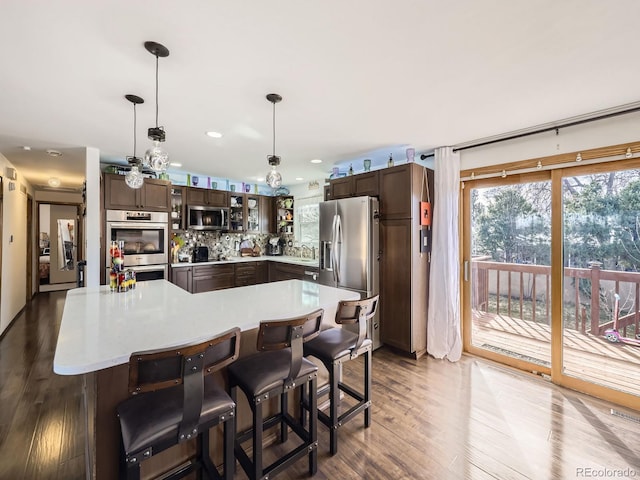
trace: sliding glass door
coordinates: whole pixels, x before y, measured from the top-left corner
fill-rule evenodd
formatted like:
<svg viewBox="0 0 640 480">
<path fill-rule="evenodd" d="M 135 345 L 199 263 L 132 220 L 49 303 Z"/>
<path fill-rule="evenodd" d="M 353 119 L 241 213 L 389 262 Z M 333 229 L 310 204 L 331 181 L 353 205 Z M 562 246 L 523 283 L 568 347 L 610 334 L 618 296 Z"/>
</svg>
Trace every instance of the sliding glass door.
<svg viewBox="0 0 640 480">
<path fill-rule="evenodd" d="M 463 343 L 466 351 L 528 371 L 550 375 L 553 382 L 637 409 L 640 396 L 640 158 L 589 165 L 577 164 L 552 170 L 463 182 L 462 240 L 463 244 Z"/>
<path fill-rule="evenodd" d="M 520 177 L 466 183 L 464 197 L 469 209 L 468 225 L 470 257 L 464 266 L 470 292 L 470 316 L 464 344 L 468 350 L 529 370 L 550 372 L 551 360 L 551 305 L 550 301 L 551 219 L 551 185 L 548 175 L 524 182 Z"/>
<path fill-rule="evenodd" d="M 585 169 L 566 172 L 562 179 L 563 257 L 562 354 L 562 373 L 568 377 L 617 391 L 640 395 L 640 169 L 583 173 Z"/>
</svg>

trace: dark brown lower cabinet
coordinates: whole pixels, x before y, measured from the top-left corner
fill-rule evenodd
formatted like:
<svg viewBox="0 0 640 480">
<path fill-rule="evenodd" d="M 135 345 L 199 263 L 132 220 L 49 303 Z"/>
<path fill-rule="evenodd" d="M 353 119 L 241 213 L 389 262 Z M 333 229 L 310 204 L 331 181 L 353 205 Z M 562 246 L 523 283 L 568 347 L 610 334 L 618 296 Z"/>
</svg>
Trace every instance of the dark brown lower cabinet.
<svg viewBox="0 0 640 480">
<path fill-rule="evenodd" d="M 318 267 L 265 261 L 230 264 L 196 265 L 172 268 L 171 281 L 178 286 L 192 293 L 200 293 L 214 290 L 258 284 L 273 281 L 296 279 L 316 282 L 318 275 Z"/>
<path fill-rule="evenodd" d="M 425 353 L 426 348 L 428 293 L 428 279 L 429 261 L 428 254 L 419 254 L 420 228 L 413 219 L 401 219 L 397 220 L 382 220 L 380 226 L 380 245 L 381 249 L 380 286 L 381 341 L 385 344 L 417 357 Z"/>
<path fill-rule="evenodd" d="M 199 265 L 193 267 L 192 293 L 198 293 L 234 287 L 235 285 L 235 278 L 234 265 Z"/>
<path fill-rule="evenodd" d="M 256 267 L 255 263 L 251 262 L 244 263 L 235 265 L 235 286 L 240 286 L 253 285 L 257 283 L 256 274 Z"/>
<path fill-rule="evenodd" d="M 317 281 L 318 271 L 318 267 L 274 262 L 269 262 L 269 282 L 295 279 L 310 281 Z"/>
<path fill-rule="evenodd" d="M 269 281 L 268 272 L 268 261 L 255 261 L 256 271 L 256 284 L 266 283 Z"/>
<path fill-rule="evenodd" d="M 172 283 L 176 285 L 189 292 L 193 291 L 192 290 L 192 269 L 189 265 L 184 267 L 176 267 L 172 268 L 171 279 Z"/>
</svg>

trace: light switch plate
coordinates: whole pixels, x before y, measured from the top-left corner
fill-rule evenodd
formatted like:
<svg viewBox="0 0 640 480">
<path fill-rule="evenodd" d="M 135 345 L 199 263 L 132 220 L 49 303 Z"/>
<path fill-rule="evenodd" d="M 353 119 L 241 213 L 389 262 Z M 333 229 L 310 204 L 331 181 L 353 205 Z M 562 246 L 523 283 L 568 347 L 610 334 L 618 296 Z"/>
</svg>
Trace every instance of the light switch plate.
<svg viewBox="0 0 640 480">
<path fill-rule="evenodd" d="M 431 248 L 431 229 L 426 229 L 424 228 L 420 230 L 420 253 L 426 253 L 430 252 Z"/>
</svg>

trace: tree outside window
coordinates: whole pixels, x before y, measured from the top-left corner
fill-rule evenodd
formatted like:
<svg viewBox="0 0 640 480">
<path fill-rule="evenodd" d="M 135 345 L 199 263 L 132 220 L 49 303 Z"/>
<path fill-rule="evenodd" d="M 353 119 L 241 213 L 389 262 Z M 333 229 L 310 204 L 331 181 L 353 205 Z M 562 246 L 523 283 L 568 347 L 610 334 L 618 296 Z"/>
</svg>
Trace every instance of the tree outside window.
<svg viewBox="0 0 640 480">
<path fill-rule="evenodd" d="M 322 199 L 321 197 L 310 197 L 308 198 L 296 199 L 295 204 L 294 229 L 296 241 L 303 245 L 317 248 L 319 244 L 319 204 Z"/>
</svg>

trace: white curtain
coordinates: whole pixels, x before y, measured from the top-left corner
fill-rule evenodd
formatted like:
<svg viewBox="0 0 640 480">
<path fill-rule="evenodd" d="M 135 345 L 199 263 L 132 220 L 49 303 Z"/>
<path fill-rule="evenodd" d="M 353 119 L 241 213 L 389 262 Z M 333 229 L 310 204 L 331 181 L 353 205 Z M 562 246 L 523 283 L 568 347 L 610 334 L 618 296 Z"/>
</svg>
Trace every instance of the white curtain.
<svg viewBox="0 0 640 480">
<path fill-rule="evenodd" d="M 446 358 L 450 361 L 459 361 L 462 351 L 460 331 L 459 228 L 459 181 L 460 161 L 459 154 L 453 152 L 452 147 L 441 147 L 435 150 L 434 178 L 435 182 L 432 242 L 427 333 L 427 353 L 438 359 Z"/>
</svg>

